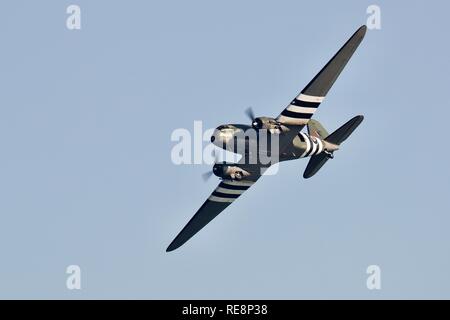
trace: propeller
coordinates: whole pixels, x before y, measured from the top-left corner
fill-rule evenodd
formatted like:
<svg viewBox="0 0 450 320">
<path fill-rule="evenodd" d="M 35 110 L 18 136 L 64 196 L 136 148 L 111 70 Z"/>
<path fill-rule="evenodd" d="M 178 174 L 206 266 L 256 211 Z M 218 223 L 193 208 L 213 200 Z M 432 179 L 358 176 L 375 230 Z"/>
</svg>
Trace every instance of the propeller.
<svg viewBox="0 0 450 320">
<path fill-rule="evenodd" d="M 254 113 L 252 107 L 250 107 L 246 109 L 245 112 L 245 113 L 251 121 L 253 123 L 255 119 L 256 118 Z"/>
<path fill-rule="evenodd" d="M 202 174 L 202 177 L 205 182 L 209 180 L 213 174 L 213 169 Z M 215 165 L 218 161 L 218 155 L 215 148 L 214 150 L 213 148 L 213 153 Z"/>
<path fill-rule="evenodd" d="M 213 171 L 211 170 L 202 174 L 202 177 L 205 182 L 209 180 L 213 174 Z"/>
</svg>

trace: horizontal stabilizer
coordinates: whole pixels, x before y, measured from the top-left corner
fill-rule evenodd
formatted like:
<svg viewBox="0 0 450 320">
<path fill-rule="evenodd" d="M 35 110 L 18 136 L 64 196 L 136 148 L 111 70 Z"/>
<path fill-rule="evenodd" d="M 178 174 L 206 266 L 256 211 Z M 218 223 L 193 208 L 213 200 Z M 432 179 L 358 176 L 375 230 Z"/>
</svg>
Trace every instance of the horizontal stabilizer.
<svg viewBox="0 0 450 320">
<path fill-rule="evenodd" d="M 323 153 L 320 154 L 312 156 L 307 166 L 303 175 L 304 178 L 307 179 L 311 177 L 317 173 L 322 166 L 326 163 L 329 158 L 327 154 Z"/>
<path fill-rule="evenodd" d="M 365 118 L 361 115 L 358 115 L 353 118 L 346 123 L 338 129 L 335 131 L 325 139 L 328 142 L 337 145 L 339 145 L 347 139 L 351 134 L 360 124 L 363 120 Z"/>
</svg>

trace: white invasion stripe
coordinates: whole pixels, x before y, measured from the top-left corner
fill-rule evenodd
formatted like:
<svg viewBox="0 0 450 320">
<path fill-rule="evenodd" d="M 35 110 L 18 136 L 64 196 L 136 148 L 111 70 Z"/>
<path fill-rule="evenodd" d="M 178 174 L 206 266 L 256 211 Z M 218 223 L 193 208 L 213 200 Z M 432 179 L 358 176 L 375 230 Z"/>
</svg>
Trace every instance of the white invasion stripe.
<svg viewBox="0 0 450 320">
<path fill-rule="evenodd" d="M 306 143 L 306 147 L 304 152 L 301 156 L 302 159 L 308 151 L 309 151 L 311 146 L 310 141 L 306 135 L 304 133 L 300 132 L 300 133 L 303 137 Z"/>
<path fill-rule="evenodd" d="M 253 181 L 249 181 L 247 180 L 243 181 L 235 180 L 223 180 L 222 182 L 229 185 L 242 186 L 247 186 L 249 187 L 253 185 L 254 183 Z"/>
<path fill-rule="evenodd" d="M 280 115 L 277 119 L 280 123 L 284 124 L 299 125 L 304 125 L 308 123 L 309 119 L 301 119 L 293 118 L 282 115 Z"/>
<path fill-rule="evenodd" d="M 239 194 L 239 195 L 246 191 L 247 190 L 238 190 L 230 189 L 219 187 L 215 190 L 215 191 L 227 194 Z"/>
<path fill-rule="evenodd" d="M 300 113 L 313 114 L 316 110 L 316 108 L 300 107 L 302 106 L 289 105 L 287 108 L 287 110 L 294 112 Z"/>
<path fill-rule="evenodd" d="M 321 103 L 325 98 L 325 97 L 312 96 L 303 94 L 299 94 L 301 95 L 297 96 L 297 100 L 299 100 L 307 102 Z"/>
<path fill-rule="evenodd" d="M 313 138 L 309 138 L 311 139 L 312 147 L 312 152 L 308 155 L 310 156 L 314 155 L 316 151 L 316 145 L 312 139 Z"/>
<path fill-rule="evenodd" d="M 317 154 L 321 153 L 323 150 L 323 144 L 321 140 L 319 139 L 317 139 L 318 145 L 318 149 L 316 153 Z"/>
<path fill-rule="evenodd" d="M 236 199 L 234 198 L 225 198 L 219 197 L 212 195 L 208 198 L 208 200 L 216 202 L 221 202 L 230 203 L 234 201 Z"/>
</svg>

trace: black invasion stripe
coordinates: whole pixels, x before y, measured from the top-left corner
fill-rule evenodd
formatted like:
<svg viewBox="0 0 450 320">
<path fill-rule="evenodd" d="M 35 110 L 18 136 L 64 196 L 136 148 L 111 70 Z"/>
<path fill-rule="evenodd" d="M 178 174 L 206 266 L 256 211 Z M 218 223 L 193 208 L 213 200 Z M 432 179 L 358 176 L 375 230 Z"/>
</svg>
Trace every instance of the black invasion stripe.
<svg viewBox="0 0 450 320">
<path fill-rule="evenodd" d="M 305 140 L 302 134 L 299 133 L 298 135 L 301 141 L 301 142 L 305 142 Z"/>
<path fill-rule="evenodd" d="M 227 194 L 215 191 L 211 194 L 214 196 L 225 198 L 236 198 L 240 196 L 240 194 Z"/>
<path fill-rule="evenodd" d="M 226 189 L 239 190 L 246 190 L 250 187 L 249 186 L 237 185 L 232 185 L 221 182 L 218 186 Z"/>
<path fill-rule="evenodd" d="M 309 141 L 310 141 L 311 145 L 310 149 L 305 156 L 306 157 L 310 156 L 312 152 L 312 151 L 314 148 L 314 144 L 312 140 L 308 135 L 307 137 Z"/>
<path fill-rule="evenodd" d="M 314 114 L 309 114 L 303 113 L 293 112 L 286 109 L 281 113 L 281 115 L 292 118 L 303 119 L 310 119 L 313 115 Z"/>
<path fill-rule="evenodd" d="M 318 141 L 317 147 L 316 154 L 319 154 L 321 152 L 320 148 L 321 150 L 320 145 L 320 144 Z"/>
<path fill-rule="evenodd" d="M 315 102 L 308 102 L 296 99 L 294 99 L 291 103 L 292 105 L 305 107 L 312 108 L 317 108 L 320 104 L 321 103 Z"/>
</svg>

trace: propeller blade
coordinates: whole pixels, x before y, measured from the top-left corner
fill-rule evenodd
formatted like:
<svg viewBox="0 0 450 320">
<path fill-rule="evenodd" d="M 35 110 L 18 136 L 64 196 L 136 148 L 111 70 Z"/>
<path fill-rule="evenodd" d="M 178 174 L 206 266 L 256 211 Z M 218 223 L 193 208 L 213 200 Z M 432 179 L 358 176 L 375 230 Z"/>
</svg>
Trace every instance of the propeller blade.
<svg viewBox="0 0 450 320">
<path fill-rule="evenodd" d="M 204 173 L 203 172 L 202 177 L 205 182 L 209 180 L 213 173 L 212 171 L 209 171 Z"/>
<path fill-rule="evenodd" d="M 252 107 L 250 107 L 245 110 L 246 115 L 250 118 L 251 122 L 253 122 L 255 118 L 255 115 L 253 111 Z"/>
<path fill-rule="evenodd" d="M 218 163 L 219 157 L 219 155 L 217 151 L 217 148 L 214 148 L 212 151 L 212 155 L 214 158 L 214 163 Z"/>
</svg>

